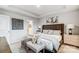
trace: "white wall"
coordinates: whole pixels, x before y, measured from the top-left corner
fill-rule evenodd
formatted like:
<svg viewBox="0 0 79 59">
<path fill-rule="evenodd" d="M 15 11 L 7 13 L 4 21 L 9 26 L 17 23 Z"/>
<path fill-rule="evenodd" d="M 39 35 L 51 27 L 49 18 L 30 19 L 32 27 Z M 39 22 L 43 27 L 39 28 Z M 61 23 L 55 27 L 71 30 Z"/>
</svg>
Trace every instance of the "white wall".
<svg viewBox="0 0 79 59">
<path fill-rule="evenodd" d="M 23 18 L 24 22 L 24 30 L 11 30 L 11 35 L 10 33 L 11 37 L 11 43 L 17 42 L 24 39 L 21 39 L 25 36 L 27 36 L 28 32 L 27 33 L 28 22 L 29 20 L 33 21 L 33 32 L 35 32 L 37 27 L 36 20 L 29 18 Z"/>
<path fill-rule="evenodd" d="M 5 15 L 0 15 L 0 37 L 4 37 L 5 36 L 9 44 L 10 44 L 9 40 L 10 34 L 10 17 Z"/>
<path fill-rule="evenodd" d="M 79 26 L 79 11 L 72 11 L 70 12 L 61 13 L 57 14 L 53 14 L 40 18 L 40 25 L 46 24 L 46 21 L 49 17 L 58 16 L 58 22 L 60 23 L 64 23 L 65 25 L 69 24 L 73 24 L 77 26 Z"/>
<path fill-rule="evenodd" d="M 72 24 L 79 25 L 79 11 L 71 11 L 73 12 L 68 12 L 57 14 L 52 14 L 44 17 L 40 19 L 40 21 L 41 19 L 40 24 L 45 24 L 47 19 L 48 19 L 48 17 L 58 16 L 58 21 L 59 23 L 70 24 L 71 23 Z"/>
<path fill-rule="evenodd" d="M 60 23 L 64 23 L 64 24 L 70 24 L 71 22 L 72 24 L 79 25 L 79 11 L 67 12 L 67 13 L 62 13 L 62 14 L 52 14 L 39 19 L 38 20 L 36 18 L 29 17 L 24 15 L 16 14 L 16 13 L 9 13 L 9 12 L 0 12 L 0 14 L 3 14 L 4 16 L 0 16 L 0 33 L 2 35 L 3 34 L 3 35 L 6 35 L 9 32 L 10 34 L 8 34 L 8 36 L 5 37 L 10 37 L 10 43 L 18 42 L 19 41 L 22 40 L 22 37 L 27 36 L 27 25 L 28 25 L 28 22 L 29 20 L 33 21 L 33 31 L 35 32 L 37 29 L 38 26 L 45 24 L 47 19 L 48 19 L 48 17 L 50 17 L 50 16 L 55 16 L 56 15 L 56 16 L 59 16 L 58 20 Z M 23 19 L 24 20 L 24 30 L 13 30 L 11 29 L 11 19 L 13 16 L 15 18 Z M 2 31 L 4 29 L 5 30 L 5 34 Z M 1 20 L 1 18 L 6 20 L 5 21 L 4 20 Z M 5 15 L 7 15 L 6 17 Z M 3 24 L 1 25 L 1 23 Z M 3 29 L 2 27 L 4 27 Z M 4 25 L 4 24 L 6 24 Z M 2 22 L 1 22 L 2 21 Z M 9 27 L 8 27 L 9 26 Z M 6 29 L 6 30 L 5 29 Z M 10 31 L 9 31 L 10 30 Z M 1 32 L 2 32 L 2 33 Z"/>
<path fill-rule="evenodd" d="M 5 12 L 1 12 L 0 14 L 4 15 L 9 16 L 7 18 L 4 16 L 3 17 L 1 16 L 0 18 L 4 18 L 0 20 L 1 24 L 2 23 L 2 25 L 0 25 L 0 29 L 4 30 L 2 29 L 5 28 L 6 30 L 9 25 L 9 30 L 10 30 L 9 33 L 10 36 L 9 37 L 7 36 L 10 40 L 9 39 L 10 43 L 11 44 L 17 42 L 24 39 L 21 39 L 25 36 L 27 36 L 27 30 L 28 22 L 29 20 L 33 21 L 33 30 L 35 33 L 37 26 L 37 22 L 39 21 L 35 18 L 30 17 L 18 14 L 14 13 Z M 25 20 L 24 21 L 24 30 L 12 30 L 11 26 L 12 26 L 11 22 L 11 18 L 16 18 Z M 1 32 L 0 33 L 2 36 Z M 6 25 L 7 23 L 8 25 Z M 6 31 L 8 31 L 7 29 Z M 5 32 L 4 34 L 6 34 Z M 3 19 L 4 19 L 4 20 L 3 21 Z M 8 21 L 8 19 L 9 19 L 9 20 Z M 2 27 L 4 28 L 1 28 Z M 2 22 L 1 22 L 1 21 L 2 21 Z"/>
</svg>

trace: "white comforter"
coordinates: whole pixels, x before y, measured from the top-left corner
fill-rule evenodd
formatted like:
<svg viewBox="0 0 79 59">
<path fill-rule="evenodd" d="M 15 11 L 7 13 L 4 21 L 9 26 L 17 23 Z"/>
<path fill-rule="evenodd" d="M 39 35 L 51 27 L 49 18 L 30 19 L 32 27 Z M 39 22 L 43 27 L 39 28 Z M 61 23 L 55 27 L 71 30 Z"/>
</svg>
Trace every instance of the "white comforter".
<svg viewBox="0 0 79 59">
<path fill-rule="evenodd" d="M 37 43 L 39 43 L 37 44 L 41 43 L 45 44 L 46 48 L 47 49 L 51 51 L 53 51 L 53 47 L 55 50 L 58 50 L 60 43 L 59 43 L 61 39 L 61 36 L 59 35 L 50 35 L 41 33 L 39 36 Z"/>
</svg>

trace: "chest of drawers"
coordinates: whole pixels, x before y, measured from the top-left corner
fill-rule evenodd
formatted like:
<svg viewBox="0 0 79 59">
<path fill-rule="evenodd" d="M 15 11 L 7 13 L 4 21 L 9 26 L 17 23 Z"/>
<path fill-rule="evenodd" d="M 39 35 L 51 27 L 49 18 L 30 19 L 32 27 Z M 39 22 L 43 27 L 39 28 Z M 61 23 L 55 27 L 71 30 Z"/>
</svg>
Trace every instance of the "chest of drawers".
<svg viewBox="0 0 79 59">
<path fill-rule="evenodd" d="M 64 35 L 64 43 L 71 44 L 72 45 L 79 46 L 79 35 Z"/>
</svg>

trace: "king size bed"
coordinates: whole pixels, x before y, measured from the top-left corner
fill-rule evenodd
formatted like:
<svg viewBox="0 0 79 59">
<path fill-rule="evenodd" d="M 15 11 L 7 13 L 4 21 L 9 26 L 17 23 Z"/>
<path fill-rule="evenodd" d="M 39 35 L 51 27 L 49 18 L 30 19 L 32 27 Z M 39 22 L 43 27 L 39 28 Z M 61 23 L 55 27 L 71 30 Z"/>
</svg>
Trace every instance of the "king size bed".
<svg viewBox="0 0 79 59">
<path fill-rule="evenodd" d="M 57 46 L 52 48 L 57 52 L 61 46 L 64 42 L 64 24 L 55 23 L 53 24 L 47 24 L 42 26 L 42 33 L 44 33 L 48 35 L 49 38 L 51 35 L 52 36 L 53 42 L 53 46 L 56 45 L 54 46 Z M 47 32 L 49 33 L 46 33 Z M 56 38 L 57 38 L 57 39 L 56 40 Z M 50 36 L 49 36 L 49 35 L 50 35 Z M 54 43 L 55 43 L 55 44 L 54 44 Z"/>
<path fill-rule="evenodd" d="M 28 42 L 30 40 L 26 40 L 27 42 L 24 41 L 25 42 L 25 48 L 30 47 L 32 51 L 33 49 L 36 53 L 37 50 L 38 52 L 42 50 L 43 49 L 47 50 L 51 52 L 57 52 L 61 46 L 64 42 L 64 24 L 57 24 L 53 23 L 55 24 L 47 24 L 42 26 L 42 32 L 35 36 L 37 37 L 36 43 L 32 44 L 34 43 L 31 43 L 32 39 L 29 39 L 31 40 L 30 43 Z M 38 44 L 41 49 L 37 49 L 38 47 L 37 48 Z M 43 43 L 43 47 L 42 49 L 42 45 Z M 23 42 L 22 43 L 24 44 Z M 36 45 L 36 46 L 35 47 L 35 45 Z"/>
</svg>

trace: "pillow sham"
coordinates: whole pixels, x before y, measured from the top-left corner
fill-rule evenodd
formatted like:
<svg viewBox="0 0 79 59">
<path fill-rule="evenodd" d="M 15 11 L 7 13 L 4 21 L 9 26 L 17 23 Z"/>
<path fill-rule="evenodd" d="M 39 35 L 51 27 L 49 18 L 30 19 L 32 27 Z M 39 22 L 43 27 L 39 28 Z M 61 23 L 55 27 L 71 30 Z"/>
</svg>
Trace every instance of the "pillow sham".
<svg viewBox="0 0 79 59">
<path fill-rule="evenodd" d="M 53 30 L 49 30 L 48 33 L 49 35 L 53 35 L 54 33 L 54 31 Z"/>
<path fill-rule="evenodd" d="M 59 30 L 52 30 L 54 31 L 54 35 L 61 35 L 61 31 Z"/>
<path fill-rule="evenodd" d="M 50 30 L 49 29 L 48 34 L 53 35 L 60 35 L 61 33 L 61 31 L 59 30 Z"/>
<path fill-rule="evenodd" d="M 44 35 L 45 34 L 48 34 L 49 30 L 43 30 Z"/>
</svg>

